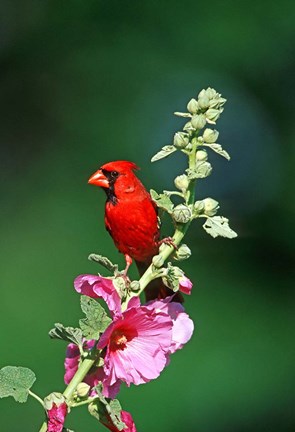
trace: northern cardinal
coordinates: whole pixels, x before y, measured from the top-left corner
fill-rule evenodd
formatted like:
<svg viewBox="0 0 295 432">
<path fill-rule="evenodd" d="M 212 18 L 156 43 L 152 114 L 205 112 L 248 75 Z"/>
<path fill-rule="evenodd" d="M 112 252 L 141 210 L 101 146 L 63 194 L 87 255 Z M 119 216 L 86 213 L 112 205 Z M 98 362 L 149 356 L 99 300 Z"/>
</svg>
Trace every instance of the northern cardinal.
<svg viewBox="0 0 295 432">
<path fill-rule="evenodd" d="M 150 195 L 133 171 L 139 169 L 134 163 L 127 161 L 114 161 L 104 165 L 89 178 L 88 183 L 101 187 L 106 191 L 107 199 L 105 207 L 105 225 L 119 251 L 124 254 L 126 261 L 125 275 L 134 258 L 141 276 L 150 264 L 153 256 L 158 253 L 160 242 L 160 235 L 156 204 L 152 200 Z M 161 279 L 155 279 L 150 283 L 145 291 L 146 299 L 164 298 L 173 294 L 172 290 L 165 286 Z M 183 302 L 180 292 L 174 296 L 173 301 Z"/>
</svg>

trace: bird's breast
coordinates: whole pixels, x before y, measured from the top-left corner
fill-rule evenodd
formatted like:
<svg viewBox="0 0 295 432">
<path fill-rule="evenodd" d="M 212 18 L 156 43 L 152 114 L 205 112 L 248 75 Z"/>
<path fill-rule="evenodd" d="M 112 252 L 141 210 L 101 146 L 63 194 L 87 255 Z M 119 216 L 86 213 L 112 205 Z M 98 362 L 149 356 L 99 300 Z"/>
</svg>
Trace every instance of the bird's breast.
<svg viewBox="0 0 295 432">
<path fill-rule="evenodd" d="M 124 254 L 128 254 L 134 259 L 141 262 L 145 261 L 152 256 L 157 253 L 158 249 L 159 232 L 157 214 L 155 207 L 149 197 L 139 200 L 118 200 L 115 206 L 109 202 L 106 203 L 105 221 L 106 226 L 112 237 L 118 250 Z"/>
</svg>

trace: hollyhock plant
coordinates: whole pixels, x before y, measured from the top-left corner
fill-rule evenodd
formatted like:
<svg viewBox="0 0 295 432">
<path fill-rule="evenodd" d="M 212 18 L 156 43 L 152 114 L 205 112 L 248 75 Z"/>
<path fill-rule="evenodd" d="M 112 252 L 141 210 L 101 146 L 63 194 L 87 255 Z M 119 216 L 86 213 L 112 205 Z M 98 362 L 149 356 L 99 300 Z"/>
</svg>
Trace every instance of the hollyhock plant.
<svg viewBox="0 0 295 432">
<path fill-rule="evenodd" d="M 121 300 L 119 295 L 113 283 L 113 278 L 108 278 L 96 275 L 86 274 L 82 274 L 77 277 L 74 281 L 74 286 L 76 291 L 81 294 L 86 295 L 93 298 L 102 298 L 106 302 L 111 313 L 115 315 L 121 313 Z"/>
<path fill-rule="evenodd" d="M 107 384 L 112 385 L 119 380 L 124 381 L 129 387 L 131 383 L 138 385 L 149 381 L 158 377 L 165 366 L 167 362 L 167 354 L 171 346 L 173 322 L 167 313 L 157 312 L 153 309 L 142 306 L 140 307 L 133 307 L 123 312 L 122 316 L 114 320 L 102 335 L 98 343 L 98 348 L 102 349 L 106 348 L 106 352 L 104 360 L 104 369 L 105 373 L 108 377 Z"/>
<path fill-rule="evenodd" d="M 90 274 L 80 274 L 74 281 L 75 290 L 81 295 L 81 310 L 84 315 L 74 327 L 56 323 L 49 333 L 50 338 L 67 341 L 64 381 L 67 385 L 62 394 L 54 392 L 43 399 L 30 390 L 37 378 L 30 368 L 7 366 L 0 369 L 0 397 L 12 396 L 17 402 L 26 402 L 29 396 L 35 398 L 41 405 L 47 416 L 38 432 L 54 432 L 71 431 L 64 428 L 65 418 L 73 408 L 88 405 L 88 412 L 112 432 L 137 432 L 131 413 L 122 410 L 121 403 L 116 399 L 121 383 L 140 385 L 159 377 L 164 368 L 169 364 L 171 354 L 180 349 L 191 339 L 195 326 L 181 303 L 184 299 L 180 292 L 187 295 L 192 293 L 193 284 L 181 268 L 174 265 L 174 260 L 180 262 L 191 257 L 191 250 L 183 241 L 190 225 L 196 218 L 203 218 L 205 231 L 214 238 L 218 236 L 232 238 L 238 236 L 229 226 L 227 217 L 216 215 L 220 204 L 211 198 L 195 201 L 195 187 L 197 179 L 203 179 L 211 173 L 212 167 L 207 156 L 211 150 L 229 160 L 229 155 L 216 141 L 219 132 L 206 128 L 203 132 L 205 125 L 215 124 L 221 113 L 226 100 L 212 88 L 203 90 L 187 104 L 187 112 L 174 112 L 186 120 L 182 131 L 177 132 L 171 145 L 166 145 L 151 158 L 153 162 L 178 152 L 187 156 L 188 167 L 174 179 L 177 190 L 160 193 L 153 190 L 149 193 L 134 172 L 139 167 L 130 161 L 116 161 L 105 164 L 91 176 L 88 182 L 97 185 L 106 192 L 107 198 L 105 209 L 105 226 L 111 235 L 117 248 L 125 257 L 125 267 L 120 271 L 120 267 L 101 254 L 90 254 L 88 258 L 108 270 L 109 277 Z M 174 229 L 173 235 L 161 240 L 160 224 L 163 211 L 172 219 Z M 138 280 L 131 280 L 129 270 L 132 260 L 136 262 L 139 272 Z M 144 293 L 148 303 L 142 305 L 139 298 Z M 109 310 L 109 314 L 102 305 L 101 298 Z"/>
</svg>

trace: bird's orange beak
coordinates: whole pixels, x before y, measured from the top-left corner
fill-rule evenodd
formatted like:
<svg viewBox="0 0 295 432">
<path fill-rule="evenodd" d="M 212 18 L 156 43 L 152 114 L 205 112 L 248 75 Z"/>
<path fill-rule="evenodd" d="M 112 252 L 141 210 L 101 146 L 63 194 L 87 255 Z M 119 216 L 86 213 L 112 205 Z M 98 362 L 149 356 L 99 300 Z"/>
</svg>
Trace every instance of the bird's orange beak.
<svg viewBox="0 0 295 432">
<path fill-rule="evenodd" d="M 97 170 L 89 179 L 88 182 L 89 184 L 93 184 L 100 187 L 105 188 L 109 188 L 109 182 L 107 178 L 103 173 L 101 170 Z"/>
</svg>

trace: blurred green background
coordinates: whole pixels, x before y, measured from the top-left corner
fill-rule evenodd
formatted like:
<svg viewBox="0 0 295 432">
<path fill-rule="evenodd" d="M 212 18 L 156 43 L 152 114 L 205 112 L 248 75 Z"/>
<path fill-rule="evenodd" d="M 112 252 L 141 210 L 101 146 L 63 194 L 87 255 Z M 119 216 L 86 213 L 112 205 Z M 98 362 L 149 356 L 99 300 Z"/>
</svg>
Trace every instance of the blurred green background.
<svg viewBox="0 0 295 432">
<path fill-rule="evenodd" d="M 186 1 L 2 0 L 0 4 L 1 189 L 1 303 L 1 344 L 0 365 L 21 365 L 33 368 L 38 378 L 33 390 L 43 397 L 52 391 L 62 391 L 65 343 L 48 339 L 47 333 L 55 321 L 74 326 L 80 317 L 79 296 L 73 291 L 73 280 L 78 274 L 99 272 L 97 265 L 86 261 L 89 252 L 102 252 L 124 265 L 103 225 L 104 193 L 87 184 L 87 179 L 103 162 L 126 158 L 142 166 L 140 177 L 147 187 L 158 190 L 172 188 L 172 179 L 184 169 L 184 159 L 177 155 L 152 165 L 149 158 L 162 146 L 169 143 L 183 122 L 171 114 L 176 110 L 183 111 L 189 99 L 208 86 L 216 88 L 229 101 L 218 125 L 220 141 L 233 157 L 230 163 L 215 155 L 210 156 L 214 169 L 212 176 L 198 184 L 198 199 L 210 196 L 220 201 L 222 214 L 230 218 L 231 226 L 240 233 L 237 240 L 211 239 L 196 221 L 187 239 L 194 256 L 182 266 L 194 283 L 194 292 L 185 305 L 196 325 L 193 340 L 180 352 L 176 353 L 159 379 L 144 386 L 123 388 L 120 399 L 124 408 L 132 413 L 139 432 L 204 431 L 208 432 L 295 431 L 294 397 L 295 393 L 294 304 L 294 209 L 294 95 L 291 91 L 295 75 L 294 36 L 295 4 L 292 0 L 225 1 Z M 43 417 L 40 406 L 32 399 L 25 405 L 16 404 L 11 398 L 0 400 L 1 432 L 38 431 Z M 82 407 L 71 412 L 66 425 L 77 432 L 90 432 L 105 429 Z"/>
</svg>

